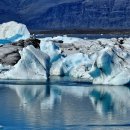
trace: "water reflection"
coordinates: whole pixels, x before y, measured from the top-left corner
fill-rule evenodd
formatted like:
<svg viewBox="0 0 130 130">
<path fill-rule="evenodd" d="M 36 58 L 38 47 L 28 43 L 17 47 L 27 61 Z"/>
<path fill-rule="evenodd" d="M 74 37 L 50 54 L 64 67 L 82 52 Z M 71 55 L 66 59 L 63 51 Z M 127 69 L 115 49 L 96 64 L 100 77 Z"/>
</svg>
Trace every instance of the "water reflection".
<svg viewBox="0 0 130 130">
<path fill-rule="evenodd" d="M 78 85 L 68 85 L 66 84 L 62 85 L 56 84 L 50 85 L 49 83 L 45 85 L 6 85 L 3 87 L 8 89 L 7 97 L 1 98 L 9 98 L 11 104 L 7 103 L 7 106 L 2 107 L 8 107 L 6 111 L 10 111 L 9 108 L 13 106 L 13 109 L 17 109 L 15 112 L 17 111 L 17 118 L 14 116 L 15 124 L 19 120 L 23 120 L 27 122 L 27 125 L 31 127 L 37 126 L 42 128 L 49 127 L 57 127 L 55 126 L 63 127 L 78 126 L 80 127 L 100 125 L 104 126 L 105 125 L 111 126 L 114 125 L 124 125 L 129 126 L 130 112 L 130 101 L 129 103 L 130 95 L 130 91 L 129 87 L 121 86 L 106 86 Z M 0 108 L 1 112 L 0 111 L 0 115 L 4 109 Z M 16 113 L 11 113 L 10 116 L 15 115 Z M 2 89 L 0 89 L 0 93 L 1 97 Z M 9 115 L 2 115 L 7 116 L 9 119 Z M 2 101 L 0 101 L 0 104 L 2 104 Z M 2 120 L 0 118 L 0 123 Z"/>
<path fill-rule="evenodd" d="M 55 103 L 58 102 L 60 102 L 61 98 L 60 92 L 59 94 L 55 89 L 50 88 L 50 85 L 49 84 L 47 85 L 42 86 L 44 85 L 17 85 L 13 86 L 11 85 L 8 87 L 15 91 L 20 100 L 20 105 L 24 107 L 25 109 L 28 108 L 26 109 L 31 109 L 32 112 L 32 108 L 35 109 L 35 107 L 39 109 L 51 109 L 53 108 Z"/>
<path fill-rule="evenodd" d="M 35 104 L 40 105 L 40 108 L 47 109 L 45 108 L 53 109 L 54 105 L 56 105 L 56 103 L 60 103 L 62 100 L 62 96 L 65 95 L 70 95 L 76 98 L 80 98 L 81 99 L 85 97 L 87 98 L 87 96 L 90 100 L 95 110 L 102 115 L 105 114 L 112 112 L 113 113 L 118 112 L 126 113 L 128 109 L 129 111 L 130 106 L 130 102 L 128 102 L 130 98 L 130 90 L 128 87 L 122 86 L 96 86 L 92 87 L 91 85 L 83 86 L 85 87 L 75 86 L 69 86 L 51 85 L 51 87 L 48 83 L 46 86 L 40 85 L 32 85 L 34 86 L 26 85 L 19 85 L 11 86 L 13 85 L 7 86 L 10 88 L 14 90 L 17 94 L 20 99 L 21 105 L 26 106 L 24 107 L 31 106 L 30 108 Z"/>
</svg>

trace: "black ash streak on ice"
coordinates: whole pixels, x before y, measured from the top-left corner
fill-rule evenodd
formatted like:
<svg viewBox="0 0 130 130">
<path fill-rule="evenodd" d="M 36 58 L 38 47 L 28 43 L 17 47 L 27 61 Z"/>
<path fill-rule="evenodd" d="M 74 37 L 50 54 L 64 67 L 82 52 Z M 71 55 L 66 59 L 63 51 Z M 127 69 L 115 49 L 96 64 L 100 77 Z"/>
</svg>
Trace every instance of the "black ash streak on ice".
<svg viewBox="0 0 130 130">
<path fill-rule="evenodd" d="M 11 65 L 11 66 L 16 64 L 21 58 L 20 54 L 19 53 L 20 50 L 21 52 L 23 48 L 29 46 L 27 45 L 32 45 L 36 48 L 39 48 L 40 40 L 31 38 L 30 38 L 26 40 L 21 40 L 17 42 L 12 43 L 3 45 L 0 46 L 0 64 L 7 65 Z"/>
</svg>

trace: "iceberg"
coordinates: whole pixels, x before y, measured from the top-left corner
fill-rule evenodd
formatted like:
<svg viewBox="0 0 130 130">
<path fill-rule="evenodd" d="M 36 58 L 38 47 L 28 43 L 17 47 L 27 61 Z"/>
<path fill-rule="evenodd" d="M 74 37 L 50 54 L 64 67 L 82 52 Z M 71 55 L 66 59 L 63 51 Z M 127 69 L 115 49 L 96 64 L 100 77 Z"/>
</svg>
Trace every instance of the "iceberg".
<svg viewBox="0 0 130 130">
<path fill-rule="evenodd" d="M 74 52 L 74 54 L 70 54 L 65 57 L 63 57 L 59 60 L 53 63 L 50 70 L 50 75 L 63 75 L 78 78 L 84 78 L 88 81 L 92 82 L 94 84 L 100 84 L 117 85 L 121 85 L 128 84 L 130 81 L 130 54 L 129 49 L 130 45 L 128 45 L 128 39 L 124 40 L 124 44 L 120 44 L 120 43 L 121 42 L 116 39 L 99 39 L 91 41 L 88 40 L 86 41 L 90 43 L 88 44 L 83 44 L 77 43 L 81 45 L 80 48 L 85 48 L 85 52 L 81 52 L 78 50 L 79 52 Z"/>
<path fill-rule="evenodd" d="M 30 34 L 26 26 L 26 25 L 12 21 L 11 22 L 7 22 L 7 23 L 0 24 L 0 44 L 4 44 L 8 43 L 15 42 L 22 39 L 22 40 L 26 39 L 30 37 Z"/>
<path fill-rule="evenodd" d="M 83 78 L 84 76 L 88 76 L 87 72 L 86 74 L 85 72 L 85 68 L 87 68 L 91 67 L 93 61 L 89 59 L 88 55 L 80 53 L 74 53 L 76 54 L 72 54 L 66 57 L 63 57 L 61 58 L 57 61 L 52 64 L 50 71 L 50 75 L 68 76 L 78 78 L 82 77 Z"/>
<path fill-rule="evenodd" d="M 52 63 L 50 70 L 50 75 L 53 76 L 64 76 L 63 68 L 63 64 L 64 60 L 65 59 L 61 58 L 60 59 Z"/>
<path fill-rule="evenodd" d="M 14 67 L 8 71 L 5 72 L 0 74 L 0 77 L 3 79 L 45 79 L 45 81 L 48 77 L 49 73 L 49 65 L 50 60 L 48 56 L 49 55 L 47 55 L 39 50 L 35 48 L 31 45 L 32 46 L 28 46 L 25 48 L 20 52 L 21 58 L 16 65 L 12 66 Z"/>
<path fill-rule="evenodd" d="M 50 57 L 50 61 L 51 63 L 58 60 L 61 56 L 61 51 L 59 47 L 52 41 L 49 41 L 41 40 L 40 46 L 40 50 L 45 53 Z"/>
<path fill-rule="evenodd" d="M 130 57 L 129 53 L 127 53 L 125 49 L 118 48 L 118 46 L 115 46 L 111 48 L 110 47 L 106 47 L 106 48 L 100 51 L 99 51 L 97 59 L 96 58 L 95 62 L 92 67 L 88 73 L 93 77 L 93 83 L 96 84 L 102 84 L 117 85 L 121 85 L 128 84 L 130 80 L 130 67 L 129 69 L 130 63 Z"/>
<path fill-rule="evenodd" d="M 27 45 L 23 46 L 23 42 L 18 42 L 17 47 L 13 46 L 16 45 L 13 43 L 7 47 L 6 45 L 6 51 L 1 49 L 1 57 L 0 74 L 0 78 L 5 79 L 47 79 L 51 76 L 66 76 L 76 78 L 82 78 L 94 84 L 120 85 L 122 85 L 130 83 L 130 48 L 129 41 L 130 43 L 130 38 L 124 38 L 126 39 L 120 38 L 116 39 L 116 38 L 107 39 L 103 38 L 92 40 L 72 37 L 62 36 L 55 37 L 50 37 L 40 38 L 37 42 L 39 43 L 31 43 L 35 39 L 29 40 L 25 40 Z M 0 25 L 0 43 L 3 44 L 29 38 L 30 34 L 27 29 L 25 25 L 16 23 L 12 21 L 4 24 Z M 7 57 L 8 52 L 14 55 L 13 56 L 15 60 L 11 59 L 12 55 Z M 38 48 L 40 43 L 40 49 Z M 13 66 L 7 66 L 11 64 Z"/>
</svg>

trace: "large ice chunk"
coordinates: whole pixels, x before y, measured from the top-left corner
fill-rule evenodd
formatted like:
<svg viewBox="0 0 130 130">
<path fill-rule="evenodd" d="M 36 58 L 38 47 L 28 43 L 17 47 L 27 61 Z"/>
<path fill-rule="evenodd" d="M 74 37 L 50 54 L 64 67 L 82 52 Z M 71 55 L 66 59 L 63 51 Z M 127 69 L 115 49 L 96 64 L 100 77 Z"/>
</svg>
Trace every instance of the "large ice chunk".
<svg viewBox="0 0 130 130">
<path fill-rule="evenodd" d="M 29 46 L 25 48 L 20 52 L 21 58 L 18 62 L 11 70 L 4 73 L 0 74 L 0 77 L 6 79 L 47 79 L 47 78 L 49 74 L 49 60 L 50 60 L 48 56 L 44 53 L 37 49 L 32 46 Z"/>
<path fill-rule="evenodd" d="M 93 78 L 93 83 L 96 84 L 101 84 L 118 85 L 122 85 L 126 84 L 130 82 L 130 56 L 128 52 L 124 49 L 119 47 L 120 46 L 116 46 L 111 48 L 110 47 L 106 47 L 106 48 L 98 52 L 98 56 L 93 65 L 93 66 L 89 72 L 89 73 Z"/>
<path fill-rule="evenodd" d="M 89 58 L 86 54 L 78 53 L 74 54 L 73 54 L 66 57 L 64 62 L 63 65 L 63 69 L 65 74 L 68 75 L 69 75 L 71 70 L 75 67 L 82 65 L 84 65 L 89 66 L 91 62 Z"/>
<path fill-rule="evenodd" d="M 86 78 L 87 82 L 88 80 L 95 84 L 102 84 L 117 85 L 121 85 L 128 84 L 130 81 L 130 53 L 129 51 L 130 45 L 127 44 L 128 40 L 125 40 L 123 45 L 118 40 L 114 39 L 97 39 L 99 40 L 95 40 L 95 42 L 89 41 L 90 43 L 86 45 L 86 44 L 81 46 L 79 47 L 80 49 L 82 48 L 86 50 L 83 52 L 71 54 L 67 55 L 67 57 L 61 59 L 56 62 L 53 63 L 51 68 L 50 71 L 50 75 L 63 75 L 78 78 Z"/>
<path fill-rule="evenodd" d="M 64 58 L 60 58 L 60 59 L 52 63 L 50 70 L 50 75 L 53 76 L 64 76 L 63 67 Z"/>
<path fill-rule="evenodd" d="M 50 60 L 51 63 L 58 60 L 61 56 L 61 51 L 59 47 L 57 46 L 56 45 L 53 41 L 47 41 L 43 40 L 43 42 L 41 39 L 40 47 L 41 51 L 47 54 L 48 56 L 49 54 Z"/>
<path fill-rule="evenodd" d="M 0 44 L 3 44 L 17 41 L 22 39 L 26 39 L 30 37 L 30 34 L 26 26 L 27 25 L 22 24 L 12 21 L 10 22 L 4 23 L 0 25 Z"/>
<path fill-rule="evenodd" d="M 88 78 L 86 79 L 90 78 L 90 75 L 87 74 L 89 73 L 85 70 L 89 70 L 87 69 L 91 68 L 92 65 L 94 60 L 90 59 L 88 56 L 88 55 L 80 53 L 75 53 L 77 54 L 72 54 L 64 58 L 62 58 L 52 64 L 50 71 L 50 75 L 62 75 L 78 78 Z"/>
</svg>

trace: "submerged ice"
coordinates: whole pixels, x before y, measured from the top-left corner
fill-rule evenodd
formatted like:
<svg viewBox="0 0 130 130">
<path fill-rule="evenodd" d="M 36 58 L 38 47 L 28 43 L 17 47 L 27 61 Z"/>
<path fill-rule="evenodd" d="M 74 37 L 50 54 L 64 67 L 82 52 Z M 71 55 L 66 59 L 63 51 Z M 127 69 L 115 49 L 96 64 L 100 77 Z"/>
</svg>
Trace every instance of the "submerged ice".
<svg viewBox="0 0 130 130">
<path fill-rule="evenodd" d="M 56 37 L 52 37 L 40 38 L 40 47 L 39 49 L 32 45 L 28 44 L 28 46 L 19 51 L 21 58 L 14 66 L 9 66 L 3 65 L 5 64 L 0 65 L 0 78 L 9 79 L 47 79 L 51 76 L 67 76 L 75 78 L 83 78 L 88 81 L 94 84 L 122 85 L 127 84 L 130 82 L 130 38 L 122 39 L 118 39 L 114 38 L 110 39 L 105 39 L 105 38 L 93 40 L 77 38 L 64 36 L 58 36 Z M 12 42 L 30 37 L 30 34 L 27 29 L 25 25 L 14 22 L 5 23 L 0 26 L 0 44 L 5 43 Z"/>
</svg>

